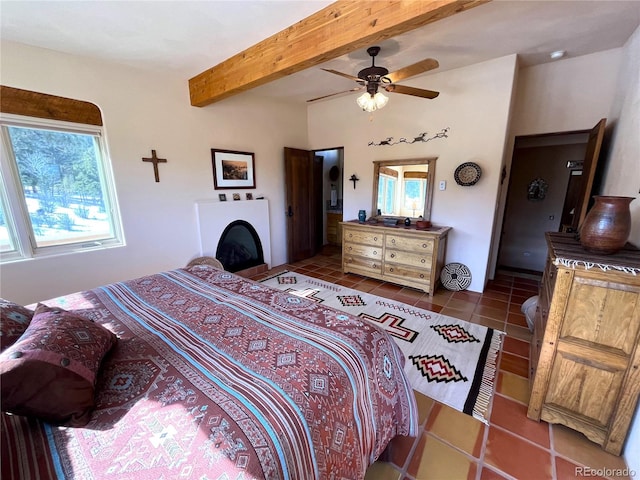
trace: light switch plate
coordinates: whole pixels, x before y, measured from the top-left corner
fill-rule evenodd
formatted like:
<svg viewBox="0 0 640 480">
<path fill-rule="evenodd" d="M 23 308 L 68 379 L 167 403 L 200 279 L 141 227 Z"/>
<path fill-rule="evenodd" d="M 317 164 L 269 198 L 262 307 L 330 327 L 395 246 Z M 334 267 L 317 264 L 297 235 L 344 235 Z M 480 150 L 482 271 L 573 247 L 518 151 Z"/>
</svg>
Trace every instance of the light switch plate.
<svg viewBox="0 0 640 480">
<path fill-rule="evenodd" d="M 446 190 L 446 181 L 442 180 L 443 181 L 440 181 L 439 185 L 439 189 L 443 191 L 444 190 Z"/>
</svg>

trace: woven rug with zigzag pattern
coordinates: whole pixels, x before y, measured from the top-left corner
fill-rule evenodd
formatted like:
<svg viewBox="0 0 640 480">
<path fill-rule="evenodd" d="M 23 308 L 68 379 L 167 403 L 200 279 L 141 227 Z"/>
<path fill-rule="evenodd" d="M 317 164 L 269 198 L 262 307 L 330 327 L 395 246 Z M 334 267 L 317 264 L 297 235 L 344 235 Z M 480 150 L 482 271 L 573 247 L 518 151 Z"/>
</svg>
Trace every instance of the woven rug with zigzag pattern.
<svg viewBox="0 0 640 480">
<path fill-rule="evenodd" d="M 495 389 L 496 365 L 504 334 L 503 332 L 385 298 L 340 286 L 294 272 L 284 271 L 261 281 L 268 286 L 288 292 L 359 317 L 382 327 L 393 337 L 405 356 L 405 372 L 414 389 L 435 400 L 474 417 L 488 424 L 488 412 Z"/>
</svg>

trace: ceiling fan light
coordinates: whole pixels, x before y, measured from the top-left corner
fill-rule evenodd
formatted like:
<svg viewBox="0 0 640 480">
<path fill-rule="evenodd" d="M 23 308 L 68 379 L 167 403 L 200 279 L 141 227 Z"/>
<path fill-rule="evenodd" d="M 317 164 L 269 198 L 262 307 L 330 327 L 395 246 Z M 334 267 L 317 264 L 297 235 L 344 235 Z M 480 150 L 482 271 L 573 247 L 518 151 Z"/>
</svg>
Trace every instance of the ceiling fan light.
<svg viewBox="0 0 640 480">
<path fill-rule="evenodd" d="M 372 112 L 378 109 L 382 108 L 386 105 L 388 101 L 388 97 L 379 92 L 374 95 L 366 92 L 359 96 L 356 101 L 359 107 L 368 112 Z"/>
<path fill-rule="evenodd" d="M 377 108 L 380 109 L 384 107 L 388 102 L 388 97 L 383 94 L 383 93 L 379 92 L 374 95 L 373 99 L 375 102 Z"/>
<path fill-rule="evenodd" d="M 364 110 L 369 112 L 373 111 L 378 107 L 376 107 L 372 97 L 367 91 L 358 97 L 356 101 L 359 107 Z"/>
</svg>

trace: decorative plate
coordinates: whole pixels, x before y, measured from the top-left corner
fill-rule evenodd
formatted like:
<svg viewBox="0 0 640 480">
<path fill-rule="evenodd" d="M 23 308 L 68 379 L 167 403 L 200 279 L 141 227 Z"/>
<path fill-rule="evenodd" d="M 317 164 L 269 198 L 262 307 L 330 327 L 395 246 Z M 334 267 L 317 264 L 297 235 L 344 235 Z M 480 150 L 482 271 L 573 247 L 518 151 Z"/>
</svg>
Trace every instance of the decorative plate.
<svg viewBox="0 0 640 480">
<path fill-rule="evenodd" d="M 471 186 L 477 183 L 480 178 L 481 174 L 481 169 L 479 165 L 475 163 L 471 162 L 465 162 L 458 166 L 454 173 L 455 182 L 462 186 Z"/>
<path fill-rule="evenodd" d="M 442 285 L 447 289 L 453 291 L 459 291 L 467 289 L 471 283 L 472 276 L 468 267 L 460 263 L 449 263 L 443 267 L 440 277 Z"/>
</svg>

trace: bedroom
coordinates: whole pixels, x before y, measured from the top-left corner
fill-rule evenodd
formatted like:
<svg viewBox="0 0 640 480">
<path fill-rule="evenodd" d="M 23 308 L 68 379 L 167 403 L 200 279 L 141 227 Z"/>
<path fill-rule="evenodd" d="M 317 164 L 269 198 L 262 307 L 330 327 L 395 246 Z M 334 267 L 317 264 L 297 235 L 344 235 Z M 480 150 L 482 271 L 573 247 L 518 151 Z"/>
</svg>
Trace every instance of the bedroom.
<svg viewBox="0 0 640 480">
<path fill-rule="evenodd" d="M 264 195 L 270 202 L 271 265 L 286 263 L 285 235 L 282 147 L 316 148 L 345 147 L 345 178 L 356 173 L 361 180 L 355 189 L 345 183 L 344 217 L 355 218 L 359 209 L 370 206 L 371 159 L 439 155 L 438 178 L 450 180 L 448 190 L 435 193 L 432 221 L 453 226 L 447 258 L 467 264 L 474 273 L 473 291 L 481 291 L 494 266 L 491 255 L 497 211 L 504 207 L 499 187 L 500 171 L 514 136 L 545 132 L 587 129 L 604 117 L 615 127 L 610 143 L 609 165 L 602 192 L 617 195 L 637 196 L 638 180 L 638 76 L 639 33 L 637 29 L 622 46 L 591 54 L 518 70 L 515 54 L 454 70 L 433 73 L 415 80 L 417 86 L 450 92 L 446 103 L 431 102 L 426 109 L 419 102 L 393 96 L 396 107 L 378 111 L 373 121 L 353 105 L 353 99 L 341 98 L 312 105 L 284 103 L 263 98 L 251 91 L 201 109 L 191 107 L 184 76 L 168 71 L 149 70 L 7 41 L 2 41 L 2 84 L 89 101 L 100 107 L 105 123 L 127 246 L 2 265 L 2 296 L 23 304 L 183 265 L 199 251 L 194 201 L 218 197 L 213 187 L 210 148 L 256 152 L 256 186 L 254 197 Z M 449 139 L 425 143 L 419 151 L 403 145 L 386 150 L 367 147 L 372 139 L 409 136 L 450 127 Z M 454 168 L 463 161 L 483 163 L 483 182 L 472 189 L 460 190 L 451 185 Z M 140 160 L 154 149 L 169 162 L 159 165 L 161 182 L 154 183 L 152 168 Z M 640 244 L 640 222 L 634 221 L 631 242 Z M 638 219 L 640 202 L 631 203 L 633 219 Z M 637 415 L 633 430 L 637 446 L 640 424 Z"/>
</svg>

